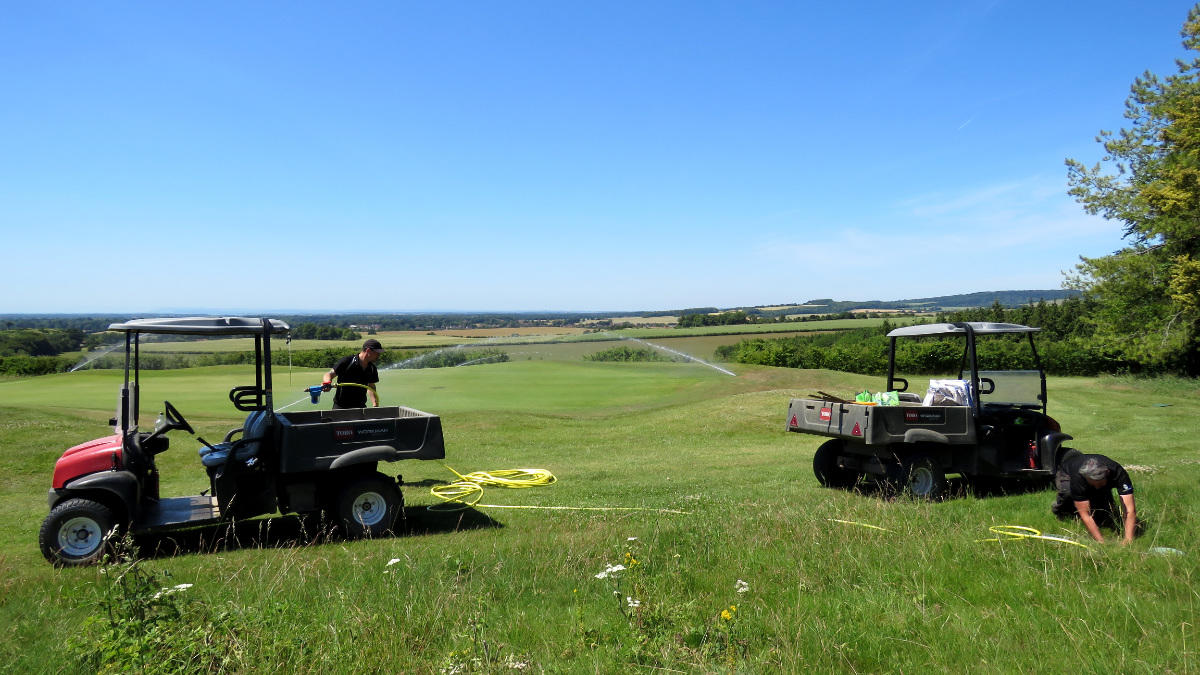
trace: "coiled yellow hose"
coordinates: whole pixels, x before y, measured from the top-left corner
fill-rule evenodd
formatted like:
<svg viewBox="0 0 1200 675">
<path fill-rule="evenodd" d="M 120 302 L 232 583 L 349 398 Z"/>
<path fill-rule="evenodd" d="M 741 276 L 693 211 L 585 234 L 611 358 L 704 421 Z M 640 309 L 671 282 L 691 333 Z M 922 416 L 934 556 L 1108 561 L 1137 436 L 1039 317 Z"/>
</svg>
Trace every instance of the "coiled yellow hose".
<svg viewBox="0 0 1200 675">
<path fill-rule="evenodd" d="M 446 503 L 430 506 L 429 510 L 441 510 L 452 511 L 464 509 L 477 505 L 483 495 L 484 487 L 527 488 L 553 484 L 557 479 L 550 471 L 542 469 L 519 469 L 488 471 L 477 471 L 464 475 L 459 473 L 449 466 L 443 465 L 458 477 L 457 482 L 431 487 L 431 494 Z"/>
<path fill-rule="evenodd" d="M 450 484 L 431 487 L 431 494 L 444 502 L 429 506 L 430 511 L 457 511 L 477 506 L 483 508 L 530 509 L 565 511 L 636 511 L 687 515 L 691 512 L 671 509 L 636 507 L 546 506 L 479 504 L 485 487 L 524 488 L 550 485 L 558 481 L 552 473 L 544 469 L 518 469 L 474 472 L 464 475 L 444 464 L 446 468 L 457 476 L 459 480 Z"/>
</svg>

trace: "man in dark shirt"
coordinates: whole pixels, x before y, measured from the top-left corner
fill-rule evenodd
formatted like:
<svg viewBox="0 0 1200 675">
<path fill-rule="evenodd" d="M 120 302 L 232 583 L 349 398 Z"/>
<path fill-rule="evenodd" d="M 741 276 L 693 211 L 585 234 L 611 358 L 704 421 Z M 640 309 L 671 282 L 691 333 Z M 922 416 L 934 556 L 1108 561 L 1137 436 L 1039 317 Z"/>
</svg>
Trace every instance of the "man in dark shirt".
<svg viewBox="0 0 1200 675">
<path fill-rule="evenodd" d="M 348 384 L 353 386 L 338 386 L 334 399 L 333 409 L 352 408 L 364 408 L 369 394 L 374 406 L 378 407 L 379 401 L 375 386 L 379 379 L 377 368 L 374 364 L 383 352 L 383 348 L 377 340 L 372 338 L 366 340 L 360 353 L 340 359 L 331 370 L 326 373 L 323 379 L 323 390 L 328 391 L 332 386 L 333 377 L 337 377 L 339 385 Z"/>
<path fill-rule="evenodd" d="M 1117 509 L 1111 491 L 1116 488 L 1124 510 L 1123 545 L 1131 542 L 1137 529 L 1137 520 L 1132 484 L 1127 472 L 1120 464 L 1103 455 L 1084 454 L 1070 449 L 1057 467 L 1055 478 L 1058 495 L 1051 511 L 1062 519 L 1078 516 L 1094 539 L 1100 542 L 1105 541 L 1099 529 L 1101 524 L 1115 528 Z"/>
</svg>

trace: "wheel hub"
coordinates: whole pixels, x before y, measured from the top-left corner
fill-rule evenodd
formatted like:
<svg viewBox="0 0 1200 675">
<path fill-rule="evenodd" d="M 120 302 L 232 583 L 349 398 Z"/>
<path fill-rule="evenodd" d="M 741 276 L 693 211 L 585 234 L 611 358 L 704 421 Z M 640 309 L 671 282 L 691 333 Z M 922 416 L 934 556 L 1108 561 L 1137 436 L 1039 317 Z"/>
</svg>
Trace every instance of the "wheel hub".
<svg viewBox="0 0 1200 675">
<path fill-rule="evenodd" d="M 70 555 L 81 556 L 89 554 L 100 545 L 102 534 L 99 524 L 90 518 L 78 517 L 69 520 L 63 524 L 59 531 L 59 544 L 62 551 Z"/>
<path fill-rule="evenodd" d="M 910 476 L 910 488 L 912 492 L 918 495 L 926 495 L 932 490 L 934 482 L 933 476 L 930 470 L 925 467 L 918 467 L 913 470 Z"/>
<path fill-rule="evenodd" d="M 354 505 L 354 519 L 363 526 L 372 526 L 381 522 L 385 518 L 387 507 L 383 496 L 375 492 L 368 492 L 359 496 Z"/>
</svg>

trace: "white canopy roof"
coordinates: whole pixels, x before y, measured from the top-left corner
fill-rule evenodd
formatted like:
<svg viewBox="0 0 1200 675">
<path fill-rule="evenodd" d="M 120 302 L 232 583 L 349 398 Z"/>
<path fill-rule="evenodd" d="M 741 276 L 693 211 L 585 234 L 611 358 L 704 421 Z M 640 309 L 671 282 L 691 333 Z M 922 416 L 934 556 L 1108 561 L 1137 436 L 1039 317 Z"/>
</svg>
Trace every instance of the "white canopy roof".
<svg viewBox="0 0 1200 675">
<path fill-rule="evenodd" d="M 937 323 L 902 327 L 887 333 L 888 337 L 913 337 L 966 334 L 966 330 L 962 324 L 946 323 Z M 1016 334 L 1037 332 L 1042 329 L 1017 324 L 984 322 L 967 322 L 975 334 Z"/>
<path fill-rule="evenodd" d="M 120 323 L 111 324 L 107 330 L 140 333 L 185 334 L 200 335 L 261 335 L 263 331 L 263 318 L 231 317 L 172 317 L 161 318 L 136 319 Z M 286 333 L 291 329 L 286 323 L 280 320 L 270 319 L 272 334 Z"/>
</svg>

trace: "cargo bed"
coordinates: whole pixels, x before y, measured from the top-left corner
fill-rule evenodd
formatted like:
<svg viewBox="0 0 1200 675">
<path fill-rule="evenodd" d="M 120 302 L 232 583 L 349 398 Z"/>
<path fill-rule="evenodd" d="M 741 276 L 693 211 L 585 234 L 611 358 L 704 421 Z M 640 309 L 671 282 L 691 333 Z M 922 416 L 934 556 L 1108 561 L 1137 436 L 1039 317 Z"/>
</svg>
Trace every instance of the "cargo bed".
<svg viewBox="0 0 1200 675">
<path fill-rule="evenodd" d="M 970 444 L 976 442 L 975 426 L 972 419 L 972 409 L 966 406 L 924 406 L 917 403 L 902 402 L 899 406 L 868 405 L 816 399 L 792 399 L 789 407 L 787 430 L 855 441 L 871 445 L 889 445 L 899 443 L 933 442 L 947 444 Z"/>
</svg>

